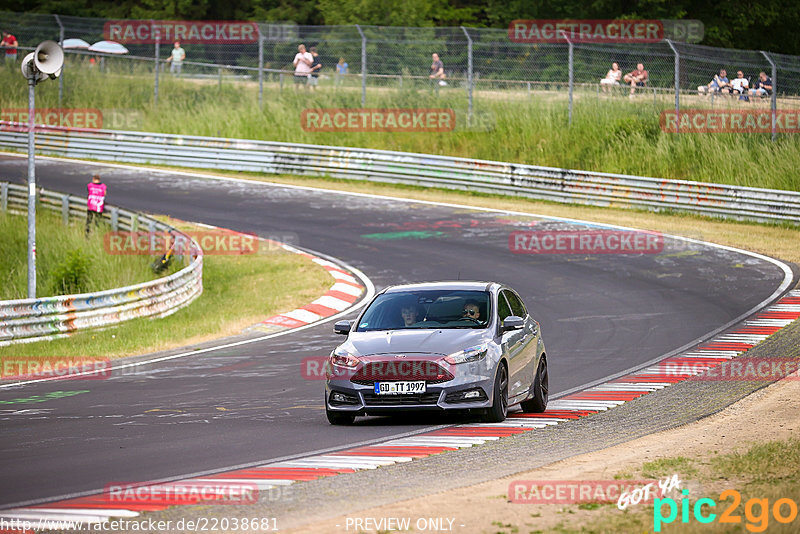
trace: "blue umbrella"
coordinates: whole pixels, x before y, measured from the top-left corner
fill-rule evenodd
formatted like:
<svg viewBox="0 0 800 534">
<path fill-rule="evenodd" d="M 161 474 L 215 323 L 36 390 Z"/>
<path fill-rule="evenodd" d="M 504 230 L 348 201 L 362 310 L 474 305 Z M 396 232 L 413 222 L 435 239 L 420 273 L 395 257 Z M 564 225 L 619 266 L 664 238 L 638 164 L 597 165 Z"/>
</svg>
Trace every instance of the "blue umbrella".
<svg viewBox="0 0 800 534">
<path fill-rule="evenodd" d="M 90 47 L 89 43 L 81 39 L 77 38 L 71 38 L 63 41 L 62 46 L 63 49 L 89 49 Z"/>
<path fill-rule="evenodd" d="M 119 43 L 112 41 L 102 41 L 95 43 L 88 48 L 89 51 L 100 53 L 111 54 L 115 54 L 119 55 L 129 53 L 128 49 Z"/>
</svg>

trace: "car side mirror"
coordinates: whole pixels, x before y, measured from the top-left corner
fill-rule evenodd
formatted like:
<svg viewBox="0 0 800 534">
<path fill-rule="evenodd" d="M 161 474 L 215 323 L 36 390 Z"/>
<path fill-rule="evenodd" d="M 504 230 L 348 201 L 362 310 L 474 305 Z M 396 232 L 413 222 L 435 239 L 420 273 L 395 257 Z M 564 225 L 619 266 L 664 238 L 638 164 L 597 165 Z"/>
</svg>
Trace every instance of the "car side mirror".
<svg viewBox="0 0 800 534">
<path fill-rule="evenodd" d="M 344 321 L 339 321 L 334 324 L 334 332 L 337 334 L 348 335 L 352 327 L 353 322 L 349 320 L 342 320 Z"/>
<path fill-rule="evenodd" d="M 503 321 L 502 326 L 502 332 L 513 330 L 517 330 L 523 328 L 524 324 L 524 319 L 518 316 L 512 316 L 514 315 L 506 317 Z"/>
</svg>

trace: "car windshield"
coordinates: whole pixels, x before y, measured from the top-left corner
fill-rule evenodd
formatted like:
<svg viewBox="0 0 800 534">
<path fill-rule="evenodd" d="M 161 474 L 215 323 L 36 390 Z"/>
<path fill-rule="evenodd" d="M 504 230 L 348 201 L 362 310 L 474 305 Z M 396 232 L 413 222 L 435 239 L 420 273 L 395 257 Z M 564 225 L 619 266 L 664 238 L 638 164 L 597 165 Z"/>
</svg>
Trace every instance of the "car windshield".
<svg viewBox="0 0 800 534">
<path fill-rule="evenodd" d="M 414 329 L 486 328 L 491 315 L 490 294 L 485 291 L 463 290 L 413 290 L 407 291 L 386 293 L 377 297 L 364 313 L 355 331 Z"/>
</svg>

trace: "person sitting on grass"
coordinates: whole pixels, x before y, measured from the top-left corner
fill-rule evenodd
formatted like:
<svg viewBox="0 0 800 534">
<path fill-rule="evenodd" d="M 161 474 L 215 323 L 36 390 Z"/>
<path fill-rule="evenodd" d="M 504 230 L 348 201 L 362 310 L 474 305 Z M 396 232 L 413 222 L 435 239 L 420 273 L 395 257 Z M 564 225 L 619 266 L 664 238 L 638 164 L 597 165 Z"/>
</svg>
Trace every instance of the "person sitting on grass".
<svg viewBox="0 0 800 534">
<path fill-rule="evenodd" d="M 747 96 L 748 91 L 749 87 L 749 81 L 744 75 L 742 71 L 737 71 L 737 77 L 731 81 L 731 93 L 735 95 L 740 95 L 738 100 L 750 100 Z"/>
<path fill-rule="evenodd" d="M 630 96 L 634 94 L 636 87 L 645 87 L 647 83 L 649 75 L 647 70 L 645 70 L 642 63 L 638 63 L 636 69 L 630 72 L 624 76 L 623 80 L 630 85 Z"/>
<path fill-rule="evenodd" d="M 773 88 L 773 83 L 771 78 L 762 70 L 759 75 L 759 79 L 755 82 L 753 88 L 749 90 L 750 95 L 755 96 L 768 96 L 772 94 Z"/>
<path fill-rule="evenodd" d="M 730 82 L 727 76 L 727 73 L 725 69 L 721 69 L 718 74 L 714 76 L 710 84 L 698 86 L 697 90 L 699 95 L 720 92 L 729 92 L 730 88 Z"/>
<path fill-rule="evenodd" d="M 607 73 L 605 78 L 600 80 L 600 83 L 602 87 L 604 92 L 608 92 L 611 86 L 616 86 L 620 85 L 620 81 L 622 77 L 622 73 L 617 62 L 613 62 L 611 69 Z"/>
</svg>

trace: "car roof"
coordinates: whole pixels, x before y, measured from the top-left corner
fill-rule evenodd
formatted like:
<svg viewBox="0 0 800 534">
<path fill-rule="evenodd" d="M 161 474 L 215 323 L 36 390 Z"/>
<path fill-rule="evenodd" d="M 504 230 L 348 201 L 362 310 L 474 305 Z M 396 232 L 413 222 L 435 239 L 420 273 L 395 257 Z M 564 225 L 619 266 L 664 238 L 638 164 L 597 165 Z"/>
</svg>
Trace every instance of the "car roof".
<svg viewBox="0 0 800 534">
<path fill-rule="evenodd" d="M 423 282 L 391 286 L 385 289 L 385 293 L 392 293 L 413 290 L 440 290 L 444 289 L 455 290 L 489 291 L 494 286 L 500 285 L 495 282 L 477 281 L 467 281 L 460 280 L 456 281 L 445 281 Z"/>
</svg>

